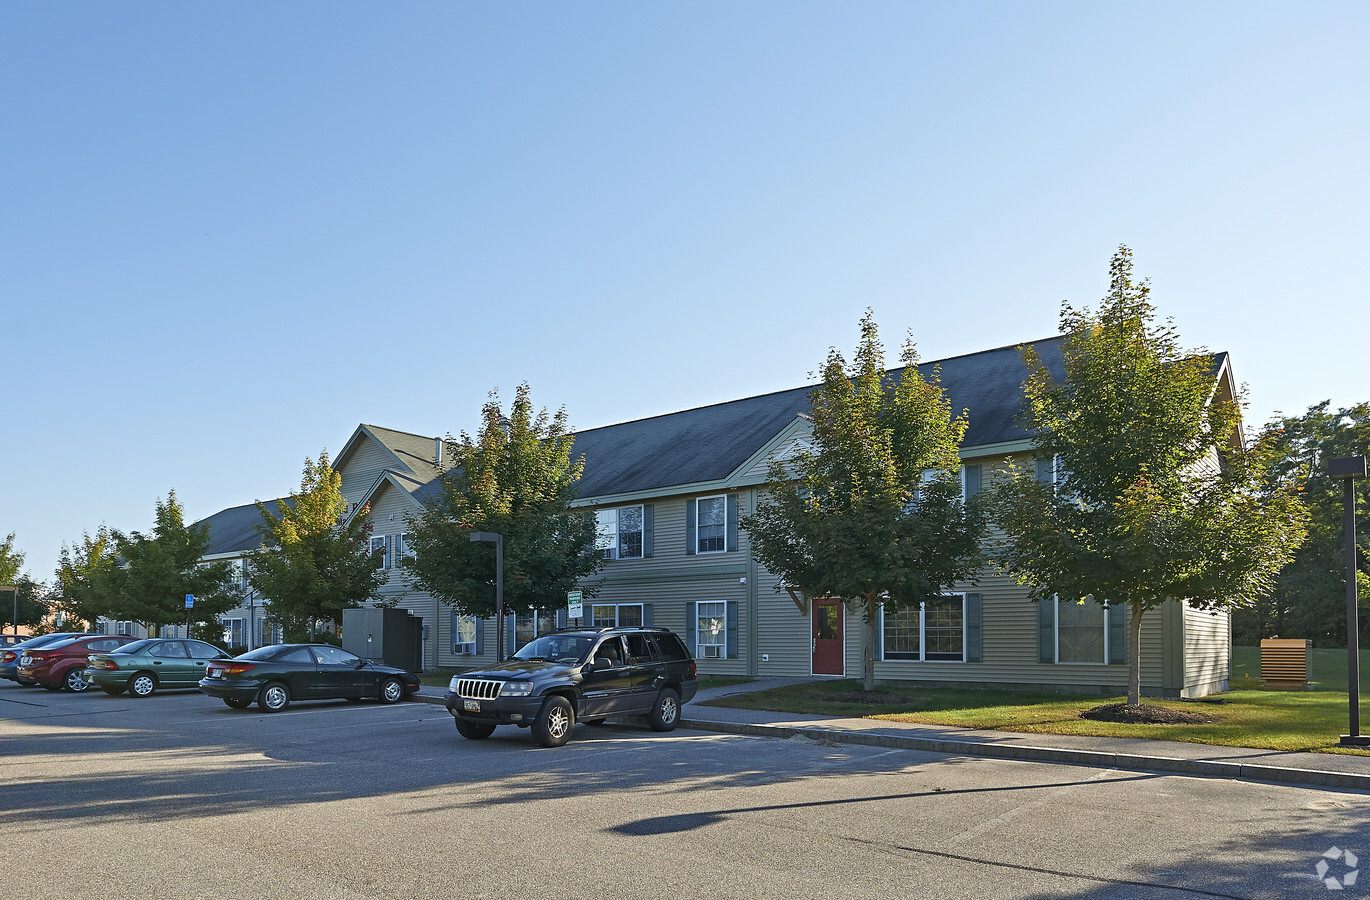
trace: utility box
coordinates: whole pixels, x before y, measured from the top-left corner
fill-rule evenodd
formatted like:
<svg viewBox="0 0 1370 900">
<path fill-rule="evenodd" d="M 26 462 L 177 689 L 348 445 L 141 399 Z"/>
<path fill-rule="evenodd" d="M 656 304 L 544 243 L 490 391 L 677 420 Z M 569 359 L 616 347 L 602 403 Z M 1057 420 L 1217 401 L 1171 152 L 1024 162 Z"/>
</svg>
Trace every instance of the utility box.
<svg viewBox="0 0 1370 900">
<path fill-rule="evenodd" d="M 393 608 L 355 608 L 343 610 L 342 633 L 342 648 L 370 661 L 403 669 L 409 672 L 422 671 L 422 619 L 411 614 L 406 610 Z"/>
<path fill-rule="evenodd" d="M 1311 640 L 1273 638 L 1260 640 L 1260 666 L 1261 676 L 1267 688 L 1294 690 L 1309 690 L 1311 650 Z"/>
</svg>

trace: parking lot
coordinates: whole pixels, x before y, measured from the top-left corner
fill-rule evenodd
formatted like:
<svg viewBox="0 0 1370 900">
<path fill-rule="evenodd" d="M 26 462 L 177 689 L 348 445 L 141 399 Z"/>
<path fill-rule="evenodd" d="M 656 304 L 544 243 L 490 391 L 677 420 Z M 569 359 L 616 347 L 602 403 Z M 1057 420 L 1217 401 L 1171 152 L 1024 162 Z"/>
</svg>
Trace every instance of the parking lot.
<svg viewBox="0 0 1370 900">
<path fill-rule="evenodd" d="M 1313 867 L 1331 846 L 1365 848 L 1370 806 L 1364 794 L 1056 765 L 949 757 L 908 751 L 680 731 L 662 734 L 631 724 L 578 728 L 573 742 L 558 749 L 539 749 L 524 730 L 500 729 L 489 741 L 462 741 L 443 708 L 420 703 L 300 703 L 279 714 L 232 710 L 195 692 L 171 692 L 145 699 L 51 692 L 0 683 L 0 839 L 22 870 L 25 899 L 138 891 L 147 896 L 422 897 L 1043 897 L 1324 896 Z"/>
</svg>

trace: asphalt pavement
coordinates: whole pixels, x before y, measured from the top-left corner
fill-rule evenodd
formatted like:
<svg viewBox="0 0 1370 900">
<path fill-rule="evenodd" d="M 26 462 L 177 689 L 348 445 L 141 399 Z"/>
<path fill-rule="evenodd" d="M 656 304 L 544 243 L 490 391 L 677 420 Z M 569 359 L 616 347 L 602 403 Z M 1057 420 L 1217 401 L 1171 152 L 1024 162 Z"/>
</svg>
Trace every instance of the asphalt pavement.
<svg viewBox="0 0 1370 900">
<path fill-rule="evenodd" d="M 1282 751 L 1156 740 L 1020 733 L 853 718 L 838 718 L 704 705 L 709 700 L 807 681 L 802 678 L 760 680 L 699 691 L 695 699 L 684 706 L 680 728 L 819 742 L 858 744 L 925 751 L 951 755 L 1048 762 L 1196 776 L 1370 790 L 1370 756 Z M 446 688 L 425 685 L 412 699 L 442 705 Z"/>
</svg>

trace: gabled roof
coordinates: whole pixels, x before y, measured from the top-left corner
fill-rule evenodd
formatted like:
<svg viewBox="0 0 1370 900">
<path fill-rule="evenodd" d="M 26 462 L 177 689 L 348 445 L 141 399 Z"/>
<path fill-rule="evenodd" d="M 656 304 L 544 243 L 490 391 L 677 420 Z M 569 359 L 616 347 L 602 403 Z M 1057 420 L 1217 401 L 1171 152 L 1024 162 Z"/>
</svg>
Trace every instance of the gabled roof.
<svg viewBox="0 0 1370 900">
<path fill-rule="evenodd" d="M 257 529 L 262 523 L 262 519 L 254 503 L 227 509 L 214 514 L 196 523 L 209 525 L 210 542 L 205 555 L 217 555 L 244 552 L 257 549 L 262 544 L 262 535 Z M 281 498 L 263 503 L 272 515 L 279 515 Z"/>
<path fill-rule="evenodd" d="M 425 484 L 437 478 L 439 474 L 434 465 L 436 438 L 386 428 L 374 425 L 362 424 L 357 428 L 333 463 L 333 468 L 338 469 L 343 467 L 345 459 L 356 446 L 363 435 L 367 436 L 383 447 L 393 456 L 395 464 L 389 468 L 421 484 Z"/>
<path fill-rule="evenodd" d="M 799 416 L 810 411 L 809 395 L 817 385 L 813 385 L 579 432 L 575 434 L 574 452 L 586 457 L 580 495 L 585 498 L 649 490 L 668 486 L 716 482 L 726 478 Z M 962 448 L 1013 442 L 1029 438 L 1019 423 L 1022 381 L 1028 373 L 1016 345 L 919 364 L 920 372 L 929 379 L 937 368 L 954 415 L 967 408 L 969 422 Z M 1030 342 L 1054 376 L 1061 377 L 1061 336 Z"/>
</svg>

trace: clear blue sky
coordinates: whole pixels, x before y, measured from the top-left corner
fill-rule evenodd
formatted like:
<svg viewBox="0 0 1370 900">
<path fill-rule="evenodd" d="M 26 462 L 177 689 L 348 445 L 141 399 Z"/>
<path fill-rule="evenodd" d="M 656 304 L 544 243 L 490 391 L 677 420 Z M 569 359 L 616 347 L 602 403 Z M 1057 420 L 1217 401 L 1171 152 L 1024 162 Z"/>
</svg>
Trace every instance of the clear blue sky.
<svg viewBox="0 0 1370 900">
<path fill-rule="evenodd" d="M 360 422 L 432 435 L 474 428 L 486 393 L 529 381 L 537 404 L 565 408 L 582 429 L 804 384 L 832 345 L 850 351 L 862 311 L 872 306 L 892 357 L 908 328 L 929 360 L 1055 334 L 1061 300 L 1092 305 L 1106 292 L 1108 256 L 1126 242 L 1187 347 L 1227 350 L 1250 393 L 1249 424 L 1329 398 L 1338 406 L 1370 399 L 1362 351 L 1370 204 L 1370 3 L 785 3 L 7 3 L 0 6 L 0 298 L 0 369 L 7 384 L 0 536 L 13 531 L 32 578 L 50 580 L 61 546 L 98 527 L 149 529 L 155 501 L 174 488 L 193 519 L 295 488 L 305 458 L 338 451 Z"/>
</svg>

